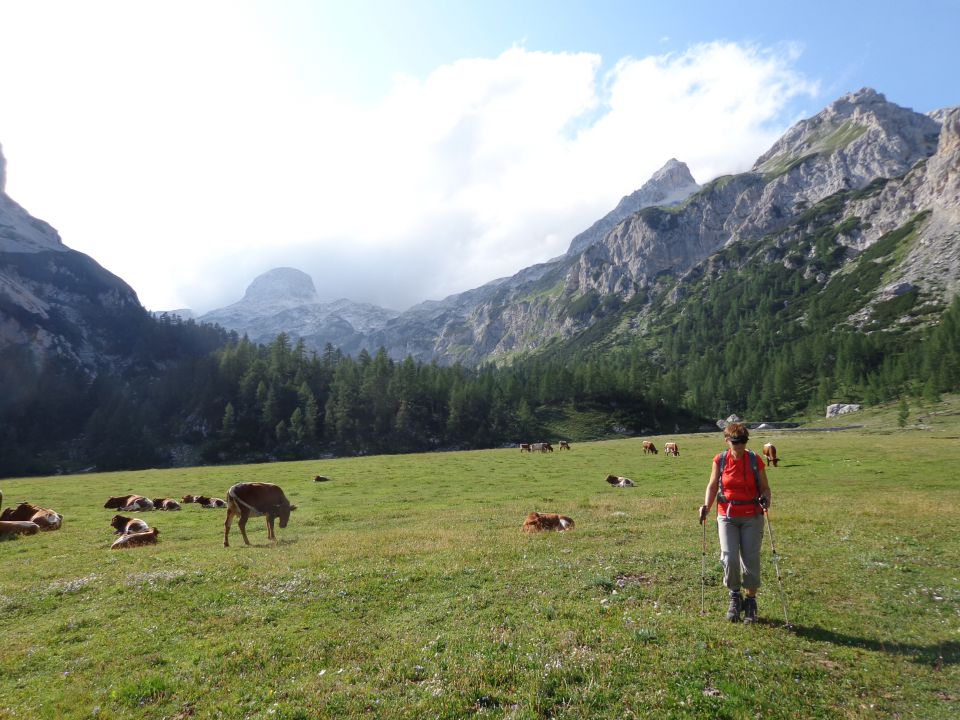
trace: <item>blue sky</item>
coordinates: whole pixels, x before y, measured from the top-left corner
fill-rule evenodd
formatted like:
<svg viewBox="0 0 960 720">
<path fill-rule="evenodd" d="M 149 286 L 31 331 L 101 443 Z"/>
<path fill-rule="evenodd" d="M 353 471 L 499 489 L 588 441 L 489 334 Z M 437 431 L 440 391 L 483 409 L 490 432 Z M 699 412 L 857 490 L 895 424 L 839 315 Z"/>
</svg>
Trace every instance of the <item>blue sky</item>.
<svg viewBox="0 0 960 720">
<path fill-rule="evenodd" d="M 785 42 L 800 43 L 804 51 L 795 66 L 802 72 L 821 81 L 824 101 L 868 85 L 886 94 L 891 101 L 924 112 L 957 103 L 960 80 L 951 69 L 960 68 L 960 0 L 923 0 L 916 3 L 876 0 L 867 4 L 844 0 L 803 2 L 753 1 L 731 2 L 703 1 L 651 2 L 544 0 L 472 0 L 445 2 L 434 0 L 362 0 L 322 3 L 305 1 L 283 4 L 289 13 L 263 12 L 267 22 L 297 50 L 304 69 L 312 75 L 341 58 L 352 58 L 327 81 L 360 98 L 374 99 L 387 90 L 394 72 L 423 76 L 438 66 L 465 57 L 491 57 L 516 44 L 532 50 L 600 53 L 607 69 L 623 57 L 683 51 L 693 44 L 721 40 L 775 47 Z M 316 48 L 318 36 L 326 49 Z"/>
<path fill-rule="evenodd" d="M 745 171 L 793 122 L 866 85 L 919 112 L 960 104 L 959 0 L 908 3 L 658 2 L 474 0 L 228 1 L 0 0 L 0 142 L 8 162 L 7 192 L 30 212 L 56 226 L 67 245 L 88 254 L 132 285 L 148 308 L 210 310 L 238 300 L 253 277 L 275 266 L 295 266 L 311 274 L 324 300 L 345 296 L 394 308 L 468 289 L 564 252 L 572 237 L 610 209 L 672 157 L 685 161 L 701 184 L 722 173 Z"/>
</svg>

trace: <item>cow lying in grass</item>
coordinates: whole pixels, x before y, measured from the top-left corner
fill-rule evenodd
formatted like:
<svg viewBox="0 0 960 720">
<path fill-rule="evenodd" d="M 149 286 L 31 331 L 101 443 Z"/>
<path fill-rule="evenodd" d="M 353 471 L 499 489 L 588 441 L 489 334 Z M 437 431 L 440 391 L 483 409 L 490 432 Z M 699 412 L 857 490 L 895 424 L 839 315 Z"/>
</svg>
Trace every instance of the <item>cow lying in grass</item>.
<svg viewBox="0 0 960 720">
<path fill-rule="evenodd" d="M 152 500 L 143 496 L 135 495 L 128 495 L 126 496 L 115 496 L 108 499 L 104 505 L 105 509 L 118 509 L 124 511 L 149 510 L 153 510 L 154 506 Z"/>
<path fill-rule="evenodd" d="M 0 537 L 5 537 L 13 535 L 26 534 L 30 535 L 38 533 L 40 528 L 36 523 L 29 521 L 5 521 L 0 521 Z"/>
<path fill-rule="evenodd" d="M 112 519 L 110 524 L 114 529 L 116 534 L 127 534 L 141 532 L 145 532 L 150 529 L 147 523 L 141 519 L 137 518 L 132 518 L 117 514 Z"/>
<path fill-rule="evenodd" d="M 110 549 L 122 549 L 157 543 L 157 536 L 160 532 L 156 528 L 152 528 L 146 531 L 129 533 L 123 535 L 113 542 Z"/>
<path fill-rule="evenodd" d="M 554 513 L 544 513 L 532 512 L 528 514 L 522 527 L 522 531 L 526 533 L 554 530 L 562 532 L 574 528 L 575 523 L 572 518 Z"/>
<path fill-rule="evenodd" d="M 634 487 L 635 483 L 631 479 L 621 476 L 608 475 L 605 481 L 613 486 L 622 488 L 627 487 Z"/>
<path fill-rule="evenodd" d="M 228 539 L 233 517 L 239 517 L 238 525 L 245 544 L 250 545 L 245 529 L 249 517 L 265 516 L 269 540 L 275 540 L 274 520 L 279 519 L 280 528 L 286 528 L 291 512 L 297 508 L 290 503 L 279 486 L 267 483 L 239 483 L 231 487 L 227 493 L 228 497 L 227 516 L 225 522 L 224 547 L 229 547 Z"/>
<path fill-rule="evenodd" d="M 0 515 L 0 521 L 22 521 L 35 523 L 42 530 L 56 530 L 61 528 L 63 516 L 52 510 L 46 509 L 27 502 L 21 502 L 17 506 L 5 509 Z"/>
<path fill-rule="evenodd" d="M 181 504 L 172 498 L 157 498 L 152 500 L 155 510 L 168 511 L 176 511 L 181 510 Z"/>
<path fill-rule="evenodd" d="M 204 509 L 227 508 L 227 502 L 223 499 L 200 495 L 185 495 L 182 499 L 183 504 L 194 503 L 200 504 Z"/>
</svg>

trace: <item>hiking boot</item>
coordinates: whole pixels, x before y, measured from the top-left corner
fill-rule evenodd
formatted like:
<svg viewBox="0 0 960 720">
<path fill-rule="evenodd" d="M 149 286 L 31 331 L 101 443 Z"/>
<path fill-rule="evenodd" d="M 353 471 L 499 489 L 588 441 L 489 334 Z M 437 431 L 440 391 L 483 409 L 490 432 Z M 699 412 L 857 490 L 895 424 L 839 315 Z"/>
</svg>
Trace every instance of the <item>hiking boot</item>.
<svg viewBox="0 0 960 720">
<path fill-rule="evenodd" d="M 744 615 L 743 622 L 746 624 L 751 624 L 757 622 L 757 602 L 755 597 L 746 597 L 743 601 L 743 607 Z"/>
<path fill-rule="evenodd" d="M 739 622 L 742 608 L 742 598 L 739 591 L 730 591 L 730 602 L 726 617 L 729 622 Z"/>
</svg>

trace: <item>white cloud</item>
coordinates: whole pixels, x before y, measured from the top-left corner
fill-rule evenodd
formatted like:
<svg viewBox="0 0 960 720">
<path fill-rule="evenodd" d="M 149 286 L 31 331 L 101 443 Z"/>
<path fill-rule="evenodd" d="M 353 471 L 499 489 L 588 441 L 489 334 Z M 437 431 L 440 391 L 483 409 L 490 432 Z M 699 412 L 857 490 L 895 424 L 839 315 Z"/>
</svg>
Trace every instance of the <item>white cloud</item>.
<svg viewBox="0 0 960 720">
<path fill-rule="evenodd" d="M 564 252 L 572 238 L 641 184 L 671 156 L 687 162 L 698 181 L 745 169 L 785 130 L 794 100 L 816 94 L 817 86 L 793 71 L 797 47 L 770 49 L 727 43 L 702 44 L 679 54 L 622 59 L 605 75 L 598 54 L 536 52 L 514 47 L 493 58 L 459 60 L 421 78 L 397 77 L 390 93 L 373 107 L 294 89 L 255 25 L 235 17 L 228 44 L 211 53 L 207 31 L 216 26 L 217 12 L 210 10 L 188 31 L 164 25 L 157 45 L 141 49 L 129 38 L 86 55 L 66 31 L 53 39 L 78 53 L 71 65 L 47 60 L 34 80 L 50 90 L 48 94 L 22 79 L 0 79 L 0 141 L 8 158 L 8 191 L 30 211 L 57 226 L 68 245 L 84 251 L 132 284 L 150 308 L 191 306 L 202 311 L 234 302 L 255 275 L 277 265 L 296 266 L 313 275 L 322 296 L 371 301 L 396 308 L 474 287 Z M 24 46 L 0 54 L 0 65 L 8 67 L 12 54 L 42 55 Z M 31 98 L 30 114 L 16 107 Z"/>
</svg>

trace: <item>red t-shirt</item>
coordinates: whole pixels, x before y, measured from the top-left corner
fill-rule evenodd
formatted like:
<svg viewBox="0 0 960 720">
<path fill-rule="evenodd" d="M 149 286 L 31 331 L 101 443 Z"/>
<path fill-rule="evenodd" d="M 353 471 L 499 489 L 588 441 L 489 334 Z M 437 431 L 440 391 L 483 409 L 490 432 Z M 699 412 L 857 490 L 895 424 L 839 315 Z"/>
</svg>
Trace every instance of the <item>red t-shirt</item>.
<svg viewBox="0 0 960 720">
<path fill-rule="evenodd" d="M 732 452 L 728 451 L 721 483 L 725 497 L 729 500 L 748 501 L 755 500 L 758 495 L 758 482 L 754 477 L 749 457 L 749 451 L 745 451 L 738 461 Z M 718 515 L 726 515 L 729 506 L 729 517 L 739 517 L 752 516 L 762 513 L 761 508 L 756 503 L 742 504 L 723 503 L 717 502 Z M 761 456 L 757 455 L 757 463 L 758 471 L 765 467 Z M 720 453 L 714 457 L 714 462 L 719 467 Z"/>
</svg>

